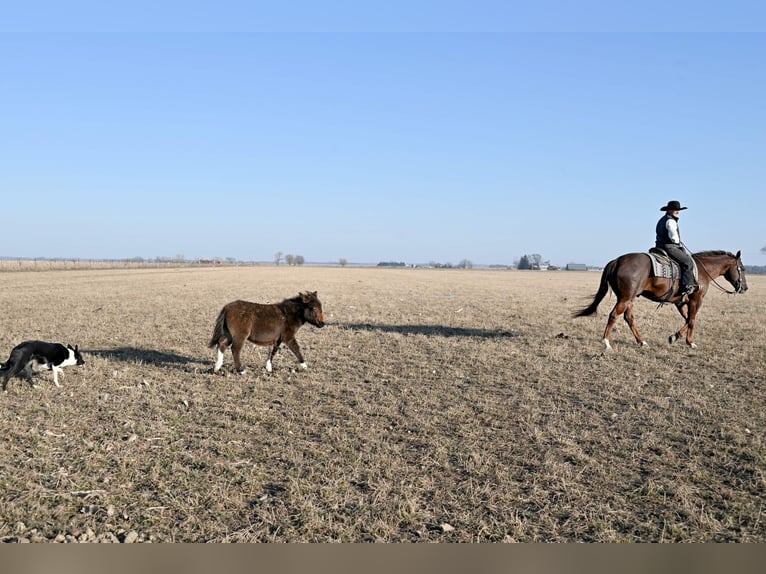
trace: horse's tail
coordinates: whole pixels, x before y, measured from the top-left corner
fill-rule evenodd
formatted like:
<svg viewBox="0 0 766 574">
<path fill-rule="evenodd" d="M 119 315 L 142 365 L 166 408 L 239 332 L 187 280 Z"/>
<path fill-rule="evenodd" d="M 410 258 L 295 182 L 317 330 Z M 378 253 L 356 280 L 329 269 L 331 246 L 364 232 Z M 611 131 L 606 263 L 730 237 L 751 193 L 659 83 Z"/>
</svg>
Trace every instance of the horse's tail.
<svg viewBox="0 0 766 574">
<path fill-rule="evenodd" d="M 607 294 L 609 287 L 608 280 L 613 271 L 616 264 L 616 259 L 609 262 L 605 267 L 602 273 L 600 284 L 597 293 L 595 294 L 593 302 L 587 307 L 575 313 L 573 317 L 578 317 L 589 316 L 595 313 L 600 303 Z"/>
<path fill-rule="evenodd" d="M 226 317 L 227 309 L 225 306 L 219 314 L 217 319 L 215 325 L 212 337 L 208 345 L 210 349 L 218 346 L 222 339 L 226 339 L 230 345 L 233 339 L 226 323 Z"/>
</svg>

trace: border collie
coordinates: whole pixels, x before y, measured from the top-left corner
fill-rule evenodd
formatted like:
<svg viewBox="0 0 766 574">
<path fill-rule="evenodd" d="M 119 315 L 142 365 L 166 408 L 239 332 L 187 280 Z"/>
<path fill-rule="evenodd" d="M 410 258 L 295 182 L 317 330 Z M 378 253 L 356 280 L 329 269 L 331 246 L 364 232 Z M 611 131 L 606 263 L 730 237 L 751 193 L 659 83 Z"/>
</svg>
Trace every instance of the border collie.
<svg viewBox="0 0 766 574">
<path fill-rule="evenodd" d="M 2 383 L 2 391 L 7 393 L 7 383 L 10 378 L 19 374 L 23 371 L 32 387 L 36 388 L 31 374 L 33 370 L 52 370 L 54 383 L 59 388 L 58 376 L 63 367 L 73 365 L 83 365 L 84 361 L 77 345 L 73 348 L 69 345 L 65 346 L 61 344 L 38 341 L 25 341 L 16 346 L 12 351 L 7 362 L 0 364 L 0 374 L 3 378 Z"/>
</svg>

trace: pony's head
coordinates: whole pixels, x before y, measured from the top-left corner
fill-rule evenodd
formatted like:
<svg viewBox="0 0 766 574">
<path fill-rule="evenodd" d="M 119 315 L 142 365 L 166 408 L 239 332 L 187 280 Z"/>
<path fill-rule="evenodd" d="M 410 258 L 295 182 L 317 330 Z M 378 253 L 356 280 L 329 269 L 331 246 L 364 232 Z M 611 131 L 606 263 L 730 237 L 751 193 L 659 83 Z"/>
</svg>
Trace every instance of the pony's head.
<svg viewBox="0 0 766 574">
<path fill-rule="evenodd" d="M 743 293 L 748 290 L 744 266 L 741 260 L 741 251 L 738 251 L 731 265 L 729 265 L 724 274 L 725 279 L 734 287 L 736 293 Z"/>
<path fill-rule="evenodd" d="M 325 324 L 322 307 L 321 303 L 317 296 L 317 291 L 312 292 L 303 292 L 299 294 L 304 306 L 304 317 L 307 322 L 319 328 L 323 327 Z"/>
</svg>

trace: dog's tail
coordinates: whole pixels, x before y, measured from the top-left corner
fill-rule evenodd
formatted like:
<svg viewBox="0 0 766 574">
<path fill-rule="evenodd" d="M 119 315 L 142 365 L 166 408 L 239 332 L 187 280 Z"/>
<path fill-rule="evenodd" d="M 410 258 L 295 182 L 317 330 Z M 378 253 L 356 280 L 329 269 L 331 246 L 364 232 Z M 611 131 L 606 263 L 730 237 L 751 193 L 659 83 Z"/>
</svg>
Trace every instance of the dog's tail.
<svg viewBox="0 0 766 574">
<path fill-rule="evenodd" d="M 217 319 L 215 325 L 212 337 L 208 345 L 209 348 L 213 348 L 219 345 L 223 338 L 230 345 L 233 339 L 226 323 L 226 315 L 227 309 L 225 306 L 219 314 Z"/>
</svg>

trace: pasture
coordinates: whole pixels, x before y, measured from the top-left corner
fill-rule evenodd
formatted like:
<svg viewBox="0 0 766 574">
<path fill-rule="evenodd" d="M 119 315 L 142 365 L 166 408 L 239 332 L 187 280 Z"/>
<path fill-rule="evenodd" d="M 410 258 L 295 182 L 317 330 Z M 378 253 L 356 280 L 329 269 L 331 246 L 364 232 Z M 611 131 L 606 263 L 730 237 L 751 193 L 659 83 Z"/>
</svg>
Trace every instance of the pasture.
<svg viewBox="0 0 766 574">
<path fill-rule="evenodd" d="M 0 399 L 0 541 L 170 542 L 635 542 L 766 541 L 766 334 L 762 321 L 766 276 L 748 276 L 750 290 L 741 296 L 709 292 L 697 320 L 696 350 L 665 341 L 682 323 L 676 309 L 638 300 L 635 317 L 649 347 L 639 348 L 622 320 L 611 337 L 613 349 L 605 353 L 599 340 L 615 297 L 608 295 L 595 317 L 574 319 L 571 313 L 589 303 L 599 284 L 598 272 L 279 267 L 98 269 L 0 273 L 0 361 L 23 339 L 41 339 L 80 345 L 87 365 L 66 368 L 57 389 L 49 372 L 37 374 L 37 390 L 14 378 Z M 247 344 L 242 355 L 248 374 L 212 375 L 216 352 L 207 347 L 218 312 L 233 299 L 275 303 L 306 290 L 318 291 L 327 324 L 322 330 L 305 324 L 297 335 L 309 369 L 301 372 L 293 355 L 283 346 L 269 375 L 264 368 L 268 348 Z M 231 353 L 227 352 L 224 365 L 231 372 Z"/>
</svg>

